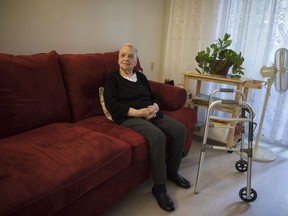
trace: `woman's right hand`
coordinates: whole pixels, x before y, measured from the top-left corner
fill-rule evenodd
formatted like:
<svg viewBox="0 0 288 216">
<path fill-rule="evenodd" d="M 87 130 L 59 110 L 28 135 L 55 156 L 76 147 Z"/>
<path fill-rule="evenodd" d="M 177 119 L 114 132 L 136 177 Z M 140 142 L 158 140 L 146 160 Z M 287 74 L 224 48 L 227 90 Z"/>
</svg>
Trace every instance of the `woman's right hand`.
<svg viewBox="0 0 288 216">
<path fill-rule="evenodd" d="M 154 118 L 156 116 L 156 112 L 155 114 L 154 111 L 148 108 L 144 108 L 140 109 L 129 108 L 128 115 L 129 116 L 135 117 L 139 117 L 143 118 L 148 119 Z"/>
</svg>

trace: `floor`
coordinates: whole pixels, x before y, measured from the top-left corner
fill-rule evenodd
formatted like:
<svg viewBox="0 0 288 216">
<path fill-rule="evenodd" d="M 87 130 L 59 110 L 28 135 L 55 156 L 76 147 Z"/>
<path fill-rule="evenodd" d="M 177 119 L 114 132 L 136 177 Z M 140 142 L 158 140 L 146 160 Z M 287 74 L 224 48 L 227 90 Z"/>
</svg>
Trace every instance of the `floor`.
<svg viewBox="0 0 288 216">
<path fill-rule="evenodd" d="M 167 184 L 167 189 L 175 204 L 176 210 L 170 213 L 163 210 L 159 207 L 151 192 L 152 180 L 150 179 L 136 189 L 121 200 L 112 208 L 105 213 L 104 216 L 141 216 L 152 215 L 163 216 L 167 215 L 176 216 L 184 216 L 188 215 L 199 216 L 257 216 L 288 216 L 288 149 L 277 146 L 265 144 L 261 145 L 270 149 L 277 155 L 276 160 L 269 162 L 252 162 L 252 180 L 251 182 L 252 188 L 257 192 L 258 198 L 253 202 L 248 203 L 241 200 L 239 196 L 239 191 L 242 187 L 246 187 L 246 183 L 247 177 L 246 173 L 240 173 L 234 168 L 235 162 L 239 160 L 239 156 L 236 152 L 230 153 L 226 151 L 214 150 L 207 150 L 204 163 L 201 180 L 199 186 L 199 194 L 194 194 L 194 184 L 196 179 L 201 141 L 200 139 L 195 139 L 190 152 L 187 157 L 183 159 L 181 164 L 180 173 L 193 183 L 193 187 L 187 190 L 178 187 L 169 181 Z"/>
</svg>

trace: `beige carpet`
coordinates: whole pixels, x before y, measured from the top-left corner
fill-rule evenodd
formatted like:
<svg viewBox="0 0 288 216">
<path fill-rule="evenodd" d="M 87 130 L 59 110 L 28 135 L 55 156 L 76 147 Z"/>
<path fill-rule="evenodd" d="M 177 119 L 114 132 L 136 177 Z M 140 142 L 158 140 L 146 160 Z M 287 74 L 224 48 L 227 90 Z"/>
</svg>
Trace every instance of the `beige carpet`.
<svg viewBox="0 0 288 216">
<path fill-rule="evenodd" d="M 276 161 L 263 163 L 253 161 L 252 178 L 252 188 L 256 190 L 258 197 L 254 202 L 248 203 L 242 201 L 238 195 L 241 188 L 246 186 L 246 173 L 240 173 L 234 168 L 235 162 L 239 160 L 239 156 L 236 152 L 230 153 L 225 151 L 215 150 L 207 150 L 203 168 L 202 177 L 200 181 L 199 194 L 194 194 L 194 185 L 196 178 L 201 140 L 193 141 L 192 148 L 188 156 L 182 160 L 180 173 L 193 183 L 193 188 L 185 190 L 178 187 L 169 181 L 167 187 L 170 195 L 174 201 L 176 209 L 173 213 L 166 212 L 159 207 L 151 192 L 152 180 L 150 179 L 117 203 L 114 207 L 107 211 L 103 216 L 155 216 L 169 215 L 186 216 L 236 216 L 240 215 L 255 216 L 288 216 L 288 149 L 283 147 L 266 145 L 265 146 L 270 148 L 277 156 Z"/>
</svg>

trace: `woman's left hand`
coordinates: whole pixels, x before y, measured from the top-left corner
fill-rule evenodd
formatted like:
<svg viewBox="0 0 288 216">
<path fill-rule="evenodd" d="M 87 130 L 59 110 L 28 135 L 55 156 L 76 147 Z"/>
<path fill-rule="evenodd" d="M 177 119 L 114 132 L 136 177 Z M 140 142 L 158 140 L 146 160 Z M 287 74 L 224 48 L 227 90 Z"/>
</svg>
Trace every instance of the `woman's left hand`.
<svg viewBox="0 0 288 216">
<path fill-rule="evenodd" d="M 154 103 L 154 104 L 147 107 L 149 111 L 150 115 L 146 118 L 148 120 L 153 118 L 156 117 L 158 110 L 159 112 L 159 107 L 157 103 Z"/>
</svg>

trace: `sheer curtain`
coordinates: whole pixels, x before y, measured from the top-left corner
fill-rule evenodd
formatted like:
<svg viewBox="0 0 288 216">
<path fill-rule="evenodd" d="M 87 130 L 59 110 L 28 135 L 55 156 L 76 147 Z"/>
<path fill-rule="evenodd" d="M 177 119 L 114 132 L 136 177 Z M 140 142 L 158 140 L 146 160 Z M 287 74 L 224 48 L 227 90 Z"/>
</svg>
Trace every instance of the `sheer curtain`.
<svg viewBox="0 0 288 216">
<path fill-rule="evenodd" d="M 179 84 L 183 83 L 183 76 L 182 72 L 186 70 L 194 70 L 197 65 L 195 61 L 195 57 L 198 51 L 203 50 L 218 38 L 223 36 L 226 32 L 231 34 L 232 41 L 232 48 L 239 52 L 240 50 L 244 57 L 245 78 L 263 80 L 260 73 L 261 66 L 271 66 L 274 62 L 274 55 L 276 50 L 282 47 L 288 48 L 288 0 L 212 0 L 208 1 L 204 0 L 171 0 L 169 23 L 165 53 L 164 68 L 162 78 L 167 78 L 174 79 L 175 83 Z M 284 145 L 288 147 L 288 102 L 287 91 L 281 94 L 276 92 L 273 84 L 269 99 L 261 136 L 261 140 Z M 254 90 L 250 91 L 248 100 L 257 115 L 256 122 L 259 122 L 266 92 L 265 86 L 262 90 Z M 218 88 L 218 85 L 209 84 L 203 85 L 201 91 L 208 94 L 213 89 Z M 200 109 L 199 116 L 200 121 L 205 119 L 205 111 Z M 192 93 L 195 89 L 192 88 L 194 82 L 190 82 Z"/>
</svg>

